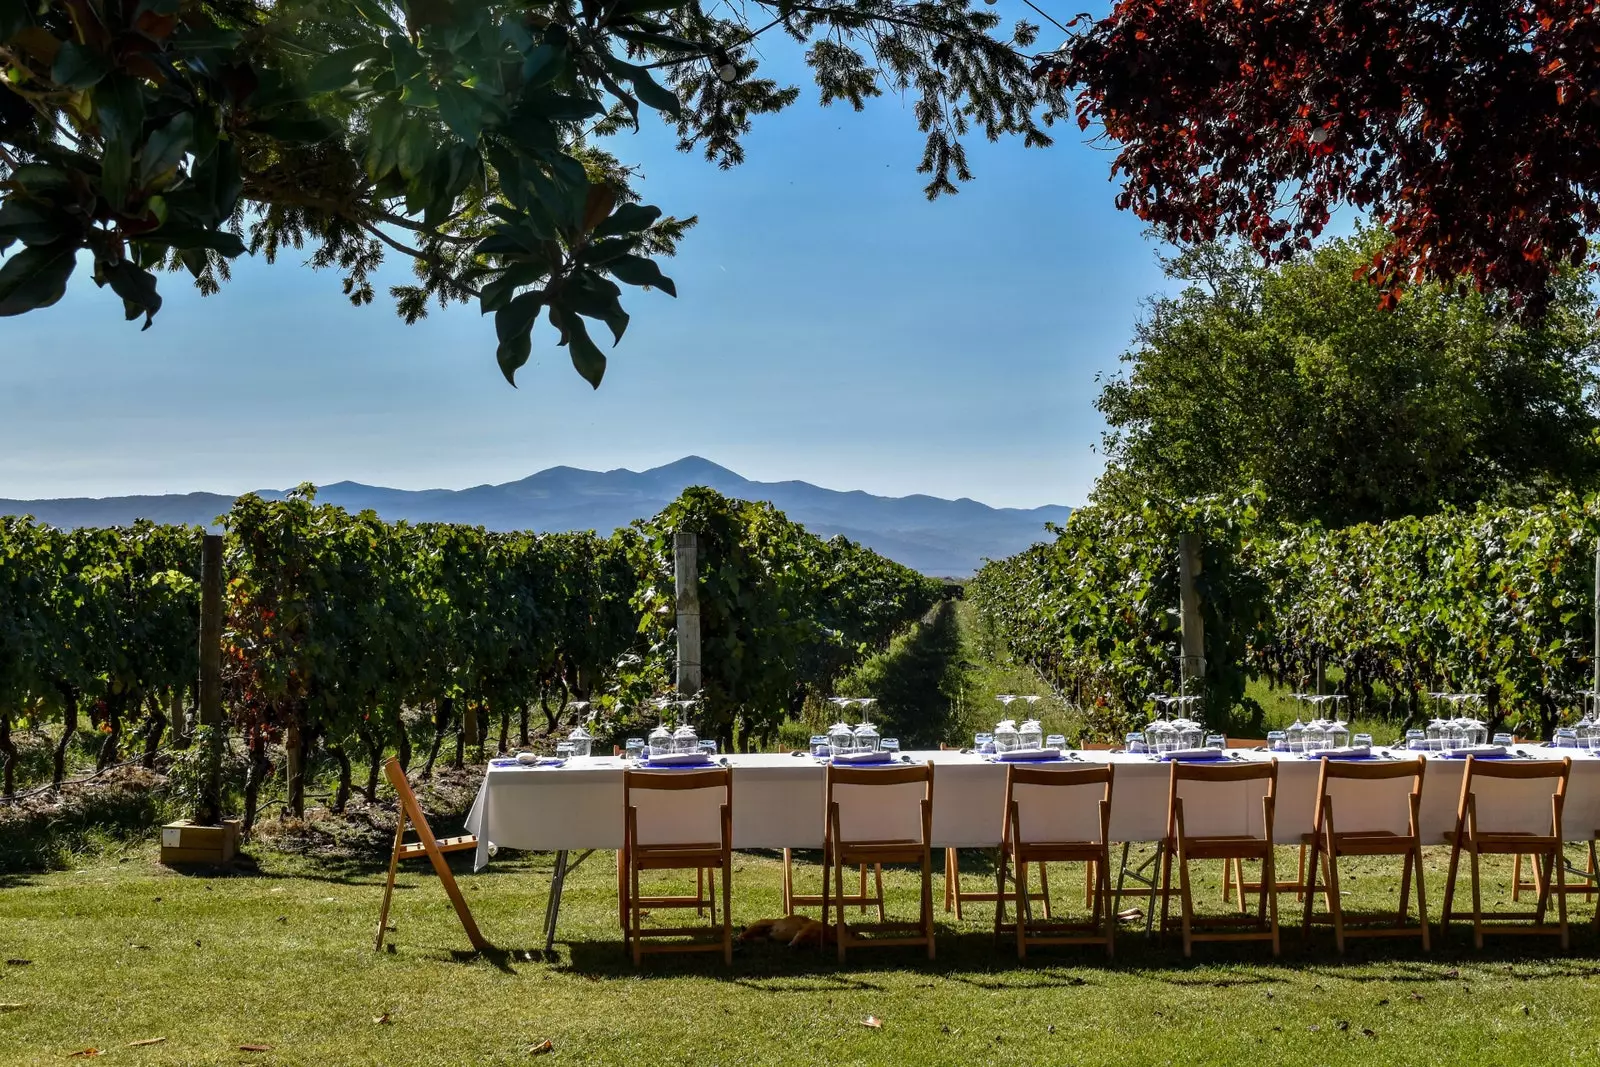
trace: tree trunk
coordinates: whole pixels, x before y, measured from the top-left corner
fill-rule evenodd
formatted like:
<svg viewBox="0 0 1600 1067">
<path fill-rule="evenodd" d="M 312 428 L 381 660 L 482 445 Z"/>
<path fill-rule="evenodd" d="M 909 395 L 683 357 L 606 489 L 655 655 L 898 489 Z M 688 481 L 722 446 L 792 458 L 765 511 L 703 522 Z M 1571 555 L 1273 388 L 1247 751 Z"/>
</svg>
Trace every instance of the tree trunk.
<svg viewBox="0 0 1600 1067">
<path fill-rule="evenodd" d="M 242 833 L 248 838 L 256 816 L 261 786 L 271 773 L 272 767 L 268 757 L 265 732 L 260 726 L 251 730 L 247 745 L 249 760 L 245 789 Z"/>
<path fill-rule="evenodd" d="M 329 744 L 328 751 L 339 764 L 339 780 L 332 811 L 343 815 L 352 789 L 352 767 L 350 758 L 343 744 Z"/>
<path fill-rule="evenodd" d="M 17 760 L 17 750 L 11 736 L 11 711 L 7 709 L 0 711 L 0 755 L 3 755 L 3 795 L 8 798 L 15 796 L 15 767 Z"/>
<path fill-rule="evenodd" d="M 381 766 L 383 761 L 383 746 L 376 733 L 372 730 L 367 722 L 363 722 L 359 728 L 359 734 L 368 754 L 367 779 L 363 794 L 369 803 L 375 803 Z"/>
<path fill-rule="evenodd" d="M 468 700 L 463 707 L 463 735 L 468 746 L 478 743 L 480 731 L 481 710 L 479 702 L 474 700 Z M 456 765 L 460 767 L 460 759 Z"/>
<path fill-rule="evenodd" d="M 166 716 L 162 710 L 160 698 L 152 694 L 148 699 L 148 727 L 145 739 L 142 766 L 147 769 L 154 769 L 156 756 L 168 721 Z"/>
<path fill-rule="evenodd" d="M 186 712 L 184 701 L 184 685 L 173 686 L 170 696 L 170 709 L 169 716 L 171 723 L 172 736 L 174 748 L 185 749 L 189 746 L 192 732 L 192 722 Z"/>
<path fill-rule="evenodd" d="M 66 752 L 78 726 L 78 692 L 74 687 L 59 684 L 58 691 L 62 697 L 63 715 L 63 727 L 62 734 L 55 748 L 52 782 L 53 787 L 57 792 L 62 788 L 65 772 Z"/>
<path fill-rule="evenodd" d="M 103 771 L 115 763 L 119 752 L 121 728 L 121 715 L 126 702 L 126 694 L 115 694 L 108 696 L 105 705 L 106 714 L 103 722 L 106 728 L 96 764 L 97 771 Z"/>
<path fill-rule="evenodd" d="M 396 733 L 397 756 L 399 760 L 403 771 L 409 774 L 409 769 L 412 758 L 412 746 L 407 728 L 400 710 L 396 708 L 394 715 L 394 726 Z"/>
<path fill-rule="evenodd" d="M 465 722 L 459 718 L 456 723 L 455 734 L 455 746 L 452 761 L 452 767 L 457 770 L 463 769 L 464 761 L 464 755 L 466 736 Z"/>
<path fill-rule="evenodd" d="M 296 818 L 304 818 L 304 740 L 298 710 L 291 713 L 291 718 L 285 733 L 285 744 L 287 763 L 287 802 L 289 810 Z"/>
<path fill-rule="evenodd" d="M 510 715 L 508 711 L 502 706 L 500 713 L 500 721 L 498 737 L 497 753 L 502 756 L 508 751 Z"/>
<path fill-rule="evenodd" d="M 519 735 L 520 745 L 526 749 L 531 743 L 529 728 L 529 708 L 525 700 L 521 704 L 519 712 Z"/>
<path fill-rule="evenodd" d="M 449 725 L 453 717 L 453 698 L 444 697 L 436 700 L 435 732 L 422 774 L 423 779 L 431 777 L 435 763 Z"/>
</svg>

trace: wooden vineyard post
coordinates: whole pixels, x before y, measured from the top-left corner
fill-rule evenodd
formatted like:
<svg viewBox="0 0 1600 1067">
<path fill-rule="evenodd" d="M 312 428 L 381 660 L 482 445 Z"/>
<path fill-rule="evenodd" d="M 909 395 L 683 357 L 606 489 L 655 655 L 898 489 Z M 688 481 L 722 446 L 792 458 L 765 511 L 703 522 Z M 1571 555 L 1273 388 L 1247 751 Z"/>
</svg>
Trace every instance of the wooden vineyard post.
<svg viewBox="0 0 1600 1067">
<path fill-rule="evenodd" d="M 1595 597 L 1593 606 L 1595 615 L 1593 670 L 1592 698 L 1595 703 L 1596 710 L 1600 710 L 1600 542 L 1597 542 L 1595 561 Z"/>
<path fill-rule="evenodd" d="M 1178 541 L 1181 644 L 1180 693 L 1186 695 L 1190 679 L 1203 679 L 1205 672 L 1203 620 L 1196 580 L 1202 570 L 1199 537 L 1192 533 L 1182 533 Z"/>
<path fill-rule="evenodd" d="M 206 777 L 197 812 L 199 823 L 216 824 L 221 821 L 221 756 L 224 741 L 221 702 L 221 649 L 223 622 L 222 592 L 223 582 L 223 539 L 221 535 L 207 534 L 202 541 L 201 604 L 199 643 L 198 725 L 207 727 Z"/>
<path fill-rule="evenodd" d="M 701 644 L 698 582 L 697 536 L 693 531 L 677 530 L 674 534 L 677 653 L 676 688 L 681 698 L 693 697 L 701 688 Z"/>
</svg>

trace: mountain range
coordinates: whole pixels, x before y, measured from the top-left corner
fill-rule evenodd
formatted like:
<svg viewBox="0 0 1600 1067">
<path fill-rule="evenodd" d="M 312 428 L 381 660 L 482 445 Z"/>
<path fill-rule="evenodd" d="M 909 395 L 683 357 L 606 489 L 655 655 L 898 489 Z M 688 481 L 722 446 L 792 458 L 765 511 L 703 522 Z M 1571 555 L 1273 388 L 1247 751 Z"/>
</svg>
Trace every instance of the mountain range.
<svg viewBox="0 0 1600 1067">
<path fill-rule="evenodd" d="M 658 512 L 689 486 L 705 485 L 731 497 L 768 501 L 821 537 L 841 534 L 929 575 L 960 577 L 973 574 L 985 558 L 1005 557 L 1048 537 L 1045 522 L 1064 522 L 1071 508 L 1054 504 L 1031 509 L 995 508 L 967 498 L 952 500 L 923 495 L 892 497 L 828 489 L 802 481 L 756 482 L 701 457 L 692 456 L 641 472 L 621 469 L 599 472 L 562 466 L 547 469 L 515 482 L 462 489 L 400 490 L 345 481 L 319 487 L 317 500 L 357 511 L 370 508 L 386 519 L 467 523 L 497 530 L 557 531 L 590 529 L 605 532 Z M 139 519 L 210 526 L 231 507 L 233 497 L 215 492 L 164 495 L 0 501 L 0 514 L 29 514 L 60 527 L 119 525 Z M 282 497 L 282 490 L 264 490 L 262 497 Z"/>
</svg>

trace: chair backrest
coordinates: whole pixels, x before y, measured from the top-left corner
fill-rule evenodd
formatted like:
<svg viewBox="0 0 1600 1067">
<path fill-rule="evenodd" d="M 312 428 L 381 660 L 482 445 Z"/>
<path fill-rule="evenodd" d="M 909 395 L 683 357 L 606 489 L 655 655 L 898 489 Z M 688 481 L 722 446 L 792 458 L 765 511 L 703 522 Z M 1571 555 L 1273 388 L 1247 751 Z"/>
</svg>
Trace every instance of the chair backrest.
<svg viewBox="0 0 1600 1067">
<path fill-rule="evenodd" d="M 921 840 L 923 836 L 923 802 L 932 800 L 934 767 L 931 763 L 882 767 L 852 767 L 831 765 L 827 767 L 824 816 L 829 819 L 835 803 L 839 809 L 839 839 L 844 842 Z"/>
<path fill-rule="evenodd" d="M 1179 800 L 1183 802 L 1184 830 L 1187 836 L 1246 835 L 1261 836 L 1262 800 L 1276 796 L 1277 759 L 1265 761 L 1206 763 L 1172 760 L 1169 784 L 1168 833 L 1176 834 L 1175 815 Z"/>
<path fill-rule="evenodd" d="M 1403 837 L 1416 834 L 1412 797 L 1420 798 L 1427 761 L 1420 758 L 1363 762 L 1323 758 L 1321 766 L 1312 823 L 1315 830 L 1321 832 L 1325 802 L 1331 802 L 1334 830 L 1338 833 L 1363 832 L 1389 832 Z"/>
<path fill-rule="evenodd" d="M 725 768 L 691 771 L 648 771 L 629 769 L 624 772 L 624 813 L 632 816 L 636 844 L 643 845 L 721 845 L 723 836 L 723 807 L 731 811 L 733 800 L 731 769 Z"/>
<path fill-rule="evenodd" d="M 1225 748 L 1230 749 L 1253 749 L 1264 748 L 1267 743 L 1264 739 L 1236 738 L 1228 737 L 1225 742 Z"/>
<path fill-rule="evenodd" d="M 1008 767 L 1004 819 L 1016 818 L 1015 827 L 1005 823 L 1006 835 L 1024 843 L 1053 842 L 1101 842 L 1106 829 L 1102 817 L 1102 802 L 1108 819 L 1113 789 L 1114 765 L 1109 764 L 1087 768 L 1053 769 L 1013 765 Z"/>
<path fill-rule="evenodd" d="M 432 841 L 433 834 L 419 803 L 398 758 L 391 756 L 386 761 L 384 767 L 385 775 L 396 794 L 405 819 L 423 841 Z"/>
<path fill-rule="evenodd" d="M 1569 756 L 1559 760 L 1483 760 L 1468 756 L 1464 773 L 1458 816 L 1465 817 L 1469 802 L 1473 802 L 1478 830 L 1490 833 L 1523 832 L 1544 835 L 1560 831 L 1560 808 L 1564 801 L 1572 761 Z"/>
<path fill-rule="evenodd" d="M 1117 750 L 1123 747 L 1122 743 L 1110 742 L 1086 741 L 1081 741 L 1077 747 L 1082 751 L 1112 751 Z"/>
</svg>

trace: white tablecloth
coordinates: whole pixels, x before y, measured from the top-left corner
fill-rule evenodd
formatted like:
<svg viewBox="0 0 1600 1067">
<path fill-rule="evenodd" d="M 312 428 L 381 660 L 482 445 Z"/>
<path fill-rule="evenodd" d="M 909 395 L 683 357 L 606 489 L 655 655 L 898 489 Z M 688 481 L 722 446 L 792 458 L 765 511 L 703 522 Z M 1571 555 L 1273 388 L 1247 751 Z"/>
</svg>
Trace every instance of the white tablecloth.
<svg viewBox="0 0 1600 1067">
<path fill-rule="evenodd" d="M 533 850 L 617 849 L 623 841 L 622 776 L 627 762 L 614 756 L 571 760 L 560 768 L 490 767 L 467 820 L 467 829 L 479 837 L 476 867 L 488 863 L 488 845 Z M 735 849 L 820 848 L 823 840 L 824 767 L 808 755 L 732 754 Z M 907 753 L 913 759 L 935 763 L 932 840 L 936 847 L 996 847 L 1000 841 L 1006 767 L 976 755 L 943 751 Z M 1153 842 L 1164 836 L 1170 768 L 1146 755 L 1082 751 L 1080 760 L 1117 765 L 1110 826 L 1113 841 Z M 1485 781 L 1480 791 L 1479 816 L 1484 828 L 1549 833 L 1551 781 Z M 1348 782 L 1334 798 L 1336 829 L 1377 828 L 1405 829 L 1407 778 L 1389 782 Z M 1589 841 L 1600 828 L 1600 757 L 1524 745 L 1520 752 L 1537 759 L 1574 755 L 1563 818 L 1564 837 L 1572 841 Z M 1280 757 L 1274 837 L 1281 844 L 1296 844 L 1311 828 L 1319 762 L 1299 757 Z M 1428 757 L 1420 817 L 1425 840 L 1435 842 L 1454 827 L 1465 760 Z M 1258 783 L 1220 785 L 1202 814 L 1185 804 L 1192 833 L 1203 816 L 1205 832 L 1261 833 L 1262 813 Z M 1236 751 L 1239 759 L 1266 760 L 1267 752 Z"/>
</svg>

